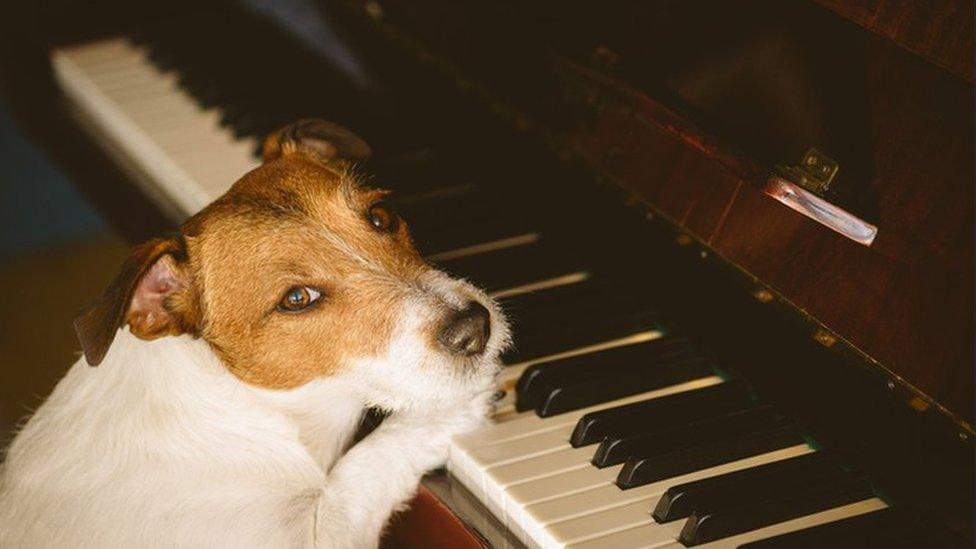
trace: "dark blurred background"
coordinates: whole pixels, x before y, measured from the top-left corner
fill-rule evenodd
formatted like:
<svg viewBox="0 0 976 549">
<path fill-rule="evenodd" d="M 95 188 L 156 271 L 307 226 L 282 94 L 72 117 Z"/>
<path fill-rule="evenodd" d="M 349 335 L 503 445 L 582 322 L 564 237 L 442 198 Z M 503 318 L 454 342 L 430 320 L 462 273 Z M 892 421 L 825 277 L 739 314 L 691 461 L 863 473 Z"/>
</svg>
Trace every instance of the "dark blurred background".
<svg viewBox="0 0 976 549">
<path fill-rule="evenodd" d="M 6 105 L 0 102 L 0 283 L 5 297 L 0 305 L 0 429 L 6 442 L 15 424 L 38 405 L 77 357 L 78 349 L 71 323 L 78 310 L 94 298 L 111 278 L 124 257 L 127 246 L 109 227 L 92 205 L 75 189 L 72 183 L 23 132 L 12 119 Z"/>
</svg>

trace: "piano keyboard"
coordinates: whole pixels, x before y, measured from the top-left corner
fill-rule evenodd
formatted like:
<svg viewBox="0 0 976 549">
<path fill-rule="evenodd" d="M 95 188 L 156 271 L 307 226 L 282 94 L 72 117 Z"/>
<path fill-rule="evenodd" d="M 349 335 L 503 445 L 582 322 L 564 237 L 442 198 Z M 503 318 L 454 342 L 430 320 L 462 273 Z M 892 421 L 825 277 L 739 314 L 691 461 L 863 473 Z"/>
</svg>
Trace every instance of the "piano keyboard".
<svg viewBox="0 0 976 549">
<path fill-rule="evenodd" d="M 478 182 L 455 176 L 427 149 L 376 164 L 379 184 L 395 188 L 420 250 L 451 273 L 478 281 L 500 300 L 512 318 L 516 341 L 500 379 L 504 392 L 491 425 L 457 438 L 450 449 L 449 474 L 500 521 L 521 544 L 535 548 L 750 547 L 754 548 L 856 546 L 929 539 L 924 526 L 876 496 L 868 478 L 805 438 L 802 427 L 754 394 L 749 384 L 669 327 L 666 312 L 656 310 L 653 297 L 634 287 L 625 259 L 613 263 L 593 240 L 594 227 L 565 221 L 586 219 L 588 204 L 551 207 L 530 182 L 503 171 L 509 189 L 518 189 L 519 200 L 511 201 L 487 172 Z M 57 81 L 94 134 L 178 217 L 189 217 L 257 163 L 254 153 L 258 134 L 291 118 L 264 117 L 257 124 L 237 122 L 220 100 L 202 92 L 213 86 L 186 85 L 186 69 L 159 32 L 142 36 L 140 45 L 122 37 L 57 50 L 51 59 Z M 490 540 L 498 547 L 510 545 L 510 538 Z M 166 69 L 156 65 L 156 59 L 168 59 Z M 307 79 L 312 69 L 292 78 Z"/>
<path fill-rule="evenodd" d="M 69 99 L 96 127 L 107 148 L 126 160 L 123 164 L 143 184 L 144 190 L 164 204 L 179 219 L 188 217 L 223 193 L 237 178 L 259 164 L 252 154 L 255 148 L 254 139 L 235 139 L 230 131 L 219 124 L 220 114 L 216 109 L 205 110 L 181 89 L 174 74 L 161 71 L 149 62 L 147 50 L 132 45 L 125 38 L 114 38 L 96 43 L 56 50 L 51 58 L 55 77 Z"/>
<path fill-rule="evenodd" d="M 867 479 L 809 444 L 796 424 L 755 398 L 744 383 L 686 366 L 695 363 L 690 356 L 659 352 L 668 335 L 645 342 L 527 367 L 516 387 L 517 398 L 531 401 L 532 408 L 455 439 L 449 462 L 450 472 L 522 542 L 531 547 L 736 547 L 744 543 L 884 509 L 887 505 L 875 496 Z M 556 415 L 546 412 L 581 385 L 619 398 L 593 404 L 586 397 L 556 407 Z M 649 381 L 639 388 L 626 389 L 637 376 Z M 581 372 L 588 361 L 593 371 Z"/>
</svg>

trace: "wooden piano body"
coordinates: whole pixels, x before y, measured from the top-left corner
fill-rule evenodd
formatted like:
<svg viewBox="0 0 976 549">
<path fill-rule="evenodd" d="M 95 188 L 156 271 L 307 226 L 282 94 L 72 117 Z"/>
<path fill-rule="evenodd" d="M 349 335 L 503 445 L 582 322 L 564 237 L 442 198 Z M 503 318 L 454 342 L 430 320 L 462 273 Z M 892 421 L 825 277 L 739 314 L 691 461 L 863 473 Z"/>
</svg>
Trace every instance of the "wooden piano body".
<svg viewBox="0 0 976 549">
<path fill-rule="evenodd" d="M 398 134 L 416 132 L 418 142 L 451 143 L 462 169 L 499 175 L 502 162 L 540 187 L 524 191 L 555 209 L 562 208 L 560 192 L 585 197 L 599 213 L 591 219 L 567 218 L 581 238 L 612 239 L 605 247 L 608 260 L 631 262 L 657 300 L 673 314 L 673 322 L 737 370 L 824 445 L 871 473 L 891 501 L 933 516 L 972 542 L 973 512 L 973 14 L 973 3 L 960 0 L 925 2 L 813 0 L 728 2 L 618 1 L 598 4 L 347 0 L 320 6 L 343 30 L 359 56 L 388 82 L 400 105 L 416 105 L 417 117 Z M 173 221 L 87 133 L 63 102 L 46 60 L 53 48 L 125 31 L 140 11 L 105 2 L 93 18 L 72 1 L 24 9 L 16 29 L 4 29 L 3 89 L 19 117 L 128 236 L 138 241 Z M 788 177 L 810 150 L 839 165 L 836 176 L 811 197 L 878 231 L 868 246 L 776 200 L 769 192 L 771 181 L 809 188 Z M 461 531 L 440 500 L 459 513 L 449 482 L 432 478 L 412 512 L 397 520 L 393 540 L 461 545 L 461 538 L 429 533 Z M 461 516 L 484 527 L 494 519 Z M 482 543 L 484 531 L 463 543 Z"/>
</svg>

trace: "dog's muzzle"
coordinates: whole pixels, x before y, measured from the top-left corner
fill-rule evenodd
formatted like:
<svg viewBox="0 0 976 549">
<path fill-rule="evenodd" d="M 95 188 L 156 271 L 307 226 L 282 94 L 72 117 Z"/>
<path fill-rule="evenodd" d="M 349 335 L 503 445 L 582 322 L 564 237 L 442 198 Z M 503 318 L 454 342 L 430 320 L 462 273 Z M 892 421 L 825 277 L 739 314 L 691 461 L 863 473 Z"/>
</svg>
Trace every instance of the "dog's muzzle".
<svg viewBox="0 0 976 549">
<path fill-rule="evenodd" d="M 449 315 L 438 336 L 438 340 L 447 350 L 453 354 L 470 357 L 482 354 L 485 350 L 490 336 L 490 314 L 486 307 L 475 301 L 471 301 L 462 310 L 453 312 Z"/>
</svg>

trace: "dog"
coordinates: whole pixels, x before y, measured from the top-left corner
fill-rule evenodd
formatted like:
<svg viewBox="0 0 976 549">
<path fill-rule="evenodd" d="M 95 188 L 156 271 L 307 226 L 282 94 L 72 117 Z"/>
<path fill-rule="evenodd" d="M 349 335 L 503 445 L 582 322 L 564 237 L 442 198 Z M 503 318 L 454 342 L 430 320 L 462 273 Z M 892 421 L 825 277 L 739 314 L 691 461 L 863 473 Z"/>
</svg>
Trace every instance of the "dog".
<svg viewBox="0 0 976 549">
<path fill-rule="evenodd" d="M 230 190 L 183 224 L 175 234 L 137 245 L 108 290 L 75 323 L 83 354 L 11 442 L 0 473 L 0 547 L 375 547 L 390 516 L 408 503 L 424 473 L 444 463 L 451 437 L 482 425 L 490 410 L 501 355 L 509 340 L 508 326 L 498 306 L 482 291 L 427 264 L 412 245 L 407 223 L 397 215 L 386 191 L 364 184 L 356 168 L 370 153 L 369 146 L 348 130 L 323 120 L 303 120 L 285 127 L 264 140 L 262 164 L 238 180 Z M 364 410 L 376 406 L 390 415 L 362 441 L 351 443 Z"/>
</svg>

